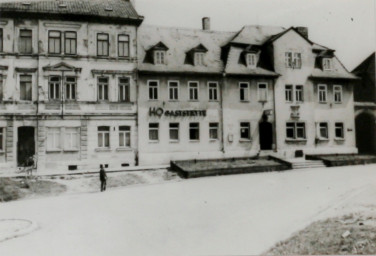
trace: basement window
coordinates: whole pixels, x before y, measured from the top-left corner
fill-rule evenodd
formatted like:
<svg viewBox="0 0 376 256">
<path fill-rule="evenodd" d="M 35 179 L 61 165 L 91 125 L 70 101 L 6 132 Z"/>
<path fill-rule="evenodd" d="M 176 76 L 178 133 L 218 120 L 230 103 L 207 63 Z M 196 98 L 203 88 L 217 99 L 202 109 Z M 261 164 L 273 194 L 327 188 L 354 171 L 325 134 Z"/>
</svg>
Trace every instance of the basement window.
<svg viewBox="0 0 376 256">
<path fill-rule="evenodd" d="M 77 165 L 69 165 L 68 168 L 69 171 L 72 171 L 77 170 Z"/>
</svg>

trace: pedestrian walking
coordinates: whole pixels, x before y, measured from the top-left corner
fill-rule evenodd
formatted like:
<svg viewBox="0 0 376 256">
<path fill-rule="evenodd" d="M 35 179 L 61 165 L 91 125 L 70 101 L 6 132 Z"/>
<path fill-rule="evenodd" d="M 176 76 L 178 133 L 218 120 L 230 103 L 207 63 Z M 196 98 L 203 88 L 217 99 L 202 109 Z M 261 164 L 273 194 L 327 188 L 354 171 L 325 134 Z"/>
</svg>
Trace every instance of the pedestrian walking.
<svg viewBox="0 0 376 256">
<path fill-rule="evenodd" d="M 107 176 L 105 171 L 103 165 L 100 165 L 100 173 L 99 173 L 101 184 L 101 192 L 105 191 L 106 189 L 106 184 Z"/>
</svg>

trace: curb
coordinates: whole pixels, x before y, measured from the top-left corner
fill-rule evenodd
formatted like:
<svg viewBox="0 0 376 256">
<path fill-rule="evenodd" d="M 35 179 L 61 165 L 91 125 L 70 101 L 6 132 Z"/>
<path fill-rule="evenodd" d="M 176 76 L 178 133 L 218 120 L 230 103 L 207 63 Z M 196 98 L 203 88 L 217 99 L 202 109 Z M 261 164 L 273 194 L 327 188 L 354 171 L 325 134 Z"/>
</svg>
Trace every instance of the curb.
<svg viewBox="0 0 376 256">
<path fill-rule="evenodd" d="M 5 241 L 8 240 L 19 237 L 24 236 L 38 229 L 38 226 L 36 222 L 24 219 L 0 219 L 0 221 L 22 221 L 29 222 L 30 224 L 27 228 L 20 230 L 16 230 L 10 234 L 8 234 L 0 236 L 0 243 Z"/>
</svg>

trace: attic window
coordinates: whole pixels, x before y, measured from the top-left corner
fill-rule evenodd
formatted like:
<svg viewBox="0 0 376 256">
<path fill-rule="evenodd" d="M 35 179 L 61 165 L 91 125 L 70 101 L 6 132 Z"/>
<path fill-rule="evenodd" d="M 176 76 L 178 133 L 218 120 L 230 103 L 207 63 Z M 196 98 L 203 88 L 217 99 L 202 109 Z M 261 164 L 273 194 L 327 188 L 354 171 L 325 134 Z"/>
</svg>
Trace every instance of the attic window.
<svg viewBox="0 0 376 256">
<path fill-rule="evenodd" d="M 323 69 L 326 70 L 332 70 L 333 66 L 332 63 L 332 59 L 330 58 L 323 58 L 322 61 Z"/>
<path fill-rule="evenodd" d="M 247 53 L 249 54 L 246 54 L 246 63 L 247 67 L 251 68 L 255 68 L 257 63 L 256 62 L 256 54 L 251 53 Z"/>
<path fill-rule="evenodd" d="M 194 55 L 194 64 L 198 66 L 203 66 L 204 64 L 204 53 L 202 52 L 196 52 Z"/>
<path fill-rule="evenodd" d="M 113 11 L 113 8 L 110 6 L 106 6 L 105 9 L 107 11 Z"/>
<path fill-rule="evenodd" d="M 157 50 L 155 51 L 154 52 L 154 63 L 157 64 L 165 64 L 165 51 Z"/>
</svg>

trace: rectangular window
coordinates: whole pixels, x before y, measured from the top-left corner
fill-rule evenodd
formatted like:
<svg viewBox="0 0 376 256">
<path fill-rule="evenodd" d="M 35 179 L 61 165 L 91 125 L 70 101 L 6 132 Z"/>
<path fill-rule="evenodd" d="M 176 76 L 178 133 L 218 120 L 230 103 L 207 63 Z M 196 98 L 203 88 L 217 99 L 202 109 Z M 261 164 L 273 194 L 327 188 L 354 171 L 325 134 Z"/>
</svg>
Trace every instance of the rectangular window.
<svg viewBox="0 0 376 256">
<path fill-rule="evenodd" d="M 127 35 L 118 35 L 118 56 L 121 57 L 129 57 L 129 36 Z"/>
<path fill-rule="evenodd" d="M 194 55 L 194 61 L 195 65 L 201 66 L 204 65 L 204 57 L 205 53 L 201 52 L 196 52 Z"/>
<path fill-rule="evenodd" d="M 60 83 L 61 85 L 60 77 L 58 76 L 53 76 L 49 78 L 49 99 L 52 100 L 59 100 L 60 98 Z"/>
<path fill-rule="evenodd" d="M 302 53 L 296 53 L 296 51 L 293 55 L 293 67 L 297 69 L 300 69 L 302 65 L 301 54 Z"/>
<path fill-rule="evenodd" d="M 60 54 L 61 52 L 61 32 L 59 31 L 49 31 L 48 38 L 49 47 L 48 48 L 48 52 L 51 54 Z"/>
<path fill-rule="evenodd" d="M 0 130 L 0 151 L 5 151 L 5 146 L 4 148 L 5 144 L 5 133 L 4 135 L 5 128 L 1 127 Z"/>
<path fill-rule="evenodd" d="M 303 86 L 301 85 L 296 85 L 295 88 L 295 96 L 296 102 L 303 102 Z"/>
<path fill-rule="evenodd" d="M 324 139 L 328 139 L 328 123 L 324 122 L 320 122 L 322 123 L 319 123 L 319 138 Z"/>
<path fill-rule="evenodd" d="M 65 54 L 70 55 L 76 55 L 77 53 L 77 33 L 75 32 L 66 31 L 64 35 L 65 43 L 64 41 L 65 49 Z"/>
<path fill-rule="evenodd" d="M 250 127 L 250 123 L 248 122 L 241 122 L 240 125 L 240 139 L 245 140 L 250 140 L 251 138 Z"/>
<path fill-rule="evenodd" d="M 130 102 L 130 79 L 126 77 L 121 77 L 123 78 L 119 78 L 119 85 L 118 83 L 119 91 L 119 101 L 122 102 Z"/>
<path fill-rule="evenodd" d="M 31 54 L 32 52 L 32 30 L 22 29 L 24 30 L 20 30 L 19 47 L 19 52 L 25 54 Z"/>
<path fill-rule="evenodd" d="M 99 126 L 98 129 L 98 148 L 109 148 L 110 146 L 110 127 L 108 126 Z"/>
<path fill-rule="evenodd" d="M 327 101 L 327 86 L 325 84 L 321 84 L 319 85 L 318 86 L 318 94 L 319 102 L 322 103 L 326 103 Z"/>
<path fill-rule="evenodd" d="M 76 77 L 66 77 L 65 80 L 65 99 L 68 100 L 76 100 L 76 87 L 77 89 Z"/>
<path fill-rule="evenodd" d="M 59 127 L 55 127 L 53 128 L 47 128 L 47 149 L 50 150 L 60 150 L 61 148 L 61 137 L 60 131 L 61 133 L 61 128 Z"/>
<path fill-rule="evenodd" d="M 305 123 L 303 122 L 289 122 L 287 123 L 286 124 L 286 138 L 291 139 L 304 139 L 306 138 L 305 129 Z"/>
<path fill-rule="evenodd" d="M 67 150 L 78 150 L 79 146 L 79 128 L 73 127 L 66 127 L 65 130 L 64 144 L 64 148 Z"/>
<path fill-rule="evenodd" d="M 328 58 L 323 58 L 322 60 L 323 64 L 322 62 L 323 66 L 323 69 L 328 71 L 332 70 L 332 59 Z"/>
<path fill-rule="evenodd" d="M 131 127 L 129 126 L 120 126 L 119 129 L 119 147 L 130 147 L 131 145 Z"/>
<path fill-rule="evenodd" d="M 335 85 L 333 86 L 334 102 L 337 103 L 342 103 L 342 86 L 340 85 Z"/>
<path fill-rule="evenodd" d="M 158 141 L 159 139 L 159 123 L 149 123 L 149 141 Z"/>
<path fill-rule="evenodd" d="M 188 83 L 189 91 L 189 99 L 192 100 L 198 100 L 198 95 L 199 83 L 197 82 L 190 82 Z"/>
<path fill-rule="evenodd" d="M 335 123 L 335 138 L 338 139 L 344 139 L 344 124 L 342 123 Z"/>
<path fill-rule="evenodd" d="M 0 28 L 0 52 L 3 52 L 3 30 L 4 29 Z"/>
<path fill-rule="evenodd" d="M 212 140 L 217 140 L 219 137 L 218 132 L 219 124 L 217 123 L 209 123 L 209 139 Z"/>
<path fill-rule="evenodd" d="M 179 139 L 179 123 L 170 123 L 169 126 L 169 135 L 170 141 L 178 141 Z"/>
<path fill-rule="evenodd" d="M 179 82 L 174 81 L 170 81 L 168 82 L 169 92 L 169 100 L 178 100 L 178 92 Z"/>
<path fill-rule="evenodd" d="M 149 99 L 152 100 L 157 100 L 158 98 L 158 90 L 159 82 L 157 81 L 148 81 L 149 93 Z"/>
<path fill-rule="evenodd" d="M 155 64 L 165 64 L 165 51 L 155 51 L 154 54 L 154 58 Z"/>
<path fill-rule="evenodd" d="M 249 101 L 249 83 L 239 83 L 240 101 Z"/>
<path fill-rule="evenodd" d="M 32 76 L 30 75 L 21 75 L 20 78 L 20 100 L 29 101 L 33 100 L 32 99 Z"/>
<path fill-rule="evenodd" d="M 251 68 L 255 68 L 256 66 L 256 54 L 247 54 L 246 57 L 246 65 Z"/>
<path fill-rule="evenodd" d="M 97 35 L 97 56 L 108 56 L 109 54 L 109 36 L 108 34 L 100 33 L 98 34 Z"/>
<path fill-rule="evenodd" d="M 189 126 L 189 139 L 192 141 L 198 141 L 200 139 L 199 132 L 199 123 L 190 123 Z"/>
<path fill-rule="evenodd" d="M 0 102 L 4 101 L 3 100 L 3 89 L 4 91 L 3 87 L 4 89 L 3 81 L 3 77 L 4 76 L 0 75 Z"/>
<path fill-rule="evenodd" d="M 107 77 L 98 77 L 98 100 L 101 101 L 105 101 L 109 99 L 108 95 L 109 83 L 109 78 Z"/>
<path fill-rule="evenodd" d="M 285 98 L 286 102 L 292 102 L 293 100 L 293 86 L 291 85 L 285 85 Z"/>
<path fill-rule="evenodd" d="M 294 67 L 293 66 L 292 57 L 292 52 L 286 52 L 285 55 L 285 67 L 290 68 Z"/>
<path fill-rule="evenodd" d="M 209 91 L 209 100 L 212 101 L 217 101 L 218 99 L 218 84 L 215 82 L 210 82 L 208 83 Z"/>
<path fill-rule="evenodd" d="M 268 95 L 267 88 L 268 87 L 266 83 L 259 83 L 258 86 L 258 100 L 262 102 L 266 102 L 267 100 Z"/>
</svg>

